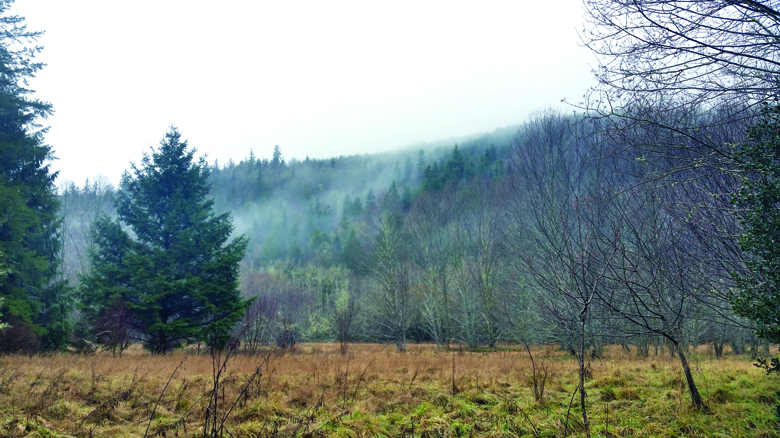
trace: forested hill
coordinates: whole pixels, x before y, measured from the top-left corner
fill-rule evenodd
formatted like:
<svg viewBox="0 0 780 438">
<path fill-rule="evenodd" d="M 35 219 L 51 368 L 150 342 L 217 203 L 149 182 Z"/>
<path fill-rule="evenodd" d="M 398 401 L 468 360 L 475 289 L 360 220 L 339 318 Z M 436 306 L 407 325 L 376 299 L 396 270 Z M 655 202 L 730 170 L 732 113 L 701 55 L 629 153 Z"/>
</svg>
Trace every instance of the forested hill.
<svg viewBox="0 0 780 438">
<path fill-rule="evenodd" d="M 259 158 L 251 150 L 249 156 L 237 162 L 214 163 L 211 170 L 212 193 L 217 211 L 232 213 L 237 232 L 251 238 L 244 265 L 259 267 L 277 260 L 287 259 L 295 263 L 314 263 L 328 265 L 347 259 L 344 246 L 351 224 L 365 218 L 394 183 L 407 213 L 414 197 L 422 190 L 441 190 L 448 182 L 469 180 L 478 175 L 496 177 L 503 174 L 509 148 L 518 127 L 508 127 L 453 143 L 448 141 L 408 148 L 394 152 L 336 157 L 325 159 L 285 160 L 281 147 L 275 146 L 271 158 Z"/>
<path fill-rule="evenodd" d="M 245 234 L 249 239 L 249 247 L 244 262 L 244 270 L 259 269 L 276 261 L 288 260 L 296 264 L 312 262 L 329 265 L 345 260 L 343 236 L 346 225 L 362 221 L 394 183 L 407 209 L 412 199 L 422 190 L 439 190 L 449 181 L 470 179 L 478 174 L 496 176 L 502 173 L 509 148 L 518 130 L 518 126 L 509 126 L 486 133 L 463 138 L 414 145 L 393 152 L 335 157 L 325 159 L 285 160 L 281 146 L 269 149 L 270 157 L 258 157 L 252 149 L 246 158 L 225 163 L 213 162 L 211 166 L 212 194 L 217 212 L 227 212 L 232 215 L 236 234 Z M 63 228 L 62 275 L 77 284 L 79 275 L 89 271 L 90 225 L 101 214 L 114 215 L 113 202 L 115 188 L 103 177 L 97 177 L 80 186 L 71 181 L 64 183 L 59 190 L 62 203 Z"/>
<path fill-rule="evenodd" d="M 759 342 L 748 325 L 724 308 L 735 268 L 710 254 L 732 254 L 731 241 L 708 238 L 724 229 L 738 236 L 739 225 L 732 216 L 720 217 L 713 214 L 728 207 L 734 181 L 674 174 L 674 180 L 643 158 L 643 151 L 618 142 L 611 149 L 594 122 L 550 112 L 536 114 L 519 128 L 508 128 L 464 141 L 381 154 L 286 161 L 279 146 L 268 159 L 253 154 L 237 162 L 211 164 L 209 175 L 215 211 L 232 215 L 235 236 L 244 234 L 250 242 L 241 264 L 241 294 L 253 300 L 241 324 L 243 345 L 252 350 L 270 342 L 286 348 L 300 341 L 390 341 L 403 351 L 409 340 L 494 347 L 500 342 L 556 343 L 574 352 L 585 344 L 598 357 L 604 342 L 618 340 L 635 345 L 645 356 L 651 346 L 715 343 L 720 350 L 727 342 L 736 353 Z M 97 181 L 80 188 L 71 185 L 61 192 L 63 218 L 63 276 L 77 284 L 79 275 L 91 272 L 89 226 L 100 213 L 111 214 L 113 190 Z M 714 127 L 707 134 L 721 144 L 737 144 L 739 130 Z M 614 318 L 632 312 L 632 299 L 655 304 L 647 318 Z M 582 325 L 582 303 L 587 302 L 588 325 Z M 651 178 L 656 186 L 650 191 L 640 182 Z M 602 300 L 576 294 L 596 291 Z M 655 284 L 683 284 L 657 290 Z M 647 282 L 646 289 L 636 290 L 636 282 Z M 676 320 L 673 332 L 665 321 Z"/>
</svg>

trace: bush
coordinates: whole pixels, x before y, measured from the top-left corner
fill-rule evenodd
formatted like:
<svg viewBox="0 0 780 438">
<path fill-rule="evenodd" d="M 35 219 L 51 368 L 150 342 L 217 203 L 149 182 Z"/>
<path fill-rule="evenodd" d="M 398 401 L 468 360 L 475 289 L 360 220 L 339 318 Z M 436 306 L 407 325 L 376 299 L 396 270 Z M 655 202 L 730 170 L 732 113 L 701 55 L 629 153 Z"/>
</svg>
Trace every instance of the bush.
<svg viewBox="0 0 780 438">
<path fill-rule="evenodd" d="M 15 316 L 9 316 L 7 322 L 8 326 L 4 330 L 0 330 L 0 354 L 18 353 L 33 354 L 39 351 L 40 343 L 40 337 L 36 332 L 31 324 Z"/>
</svg>

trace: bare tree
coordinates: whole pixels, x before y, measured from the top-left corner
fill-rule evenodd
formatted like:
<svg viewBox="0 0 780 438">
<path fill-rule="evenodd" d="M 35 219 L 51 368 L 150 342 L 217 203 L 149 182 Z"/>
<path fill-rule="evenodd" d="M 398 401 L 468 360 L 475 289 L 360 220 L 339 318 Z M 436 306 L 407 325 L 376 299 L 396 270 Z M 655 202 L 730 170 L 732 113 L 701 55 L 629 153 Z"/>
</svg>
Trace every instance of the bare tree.
<svg viewBox="0 0 780 438">
<path fill-rule="evenodd" d="M 661 152 L 679 147 L 682 140 L 690 141 L 710 152 L 713 158 L 734 158 L 728 148 L 691 128 L 686 122 L 705 111 L 712 115 L 707 125 L 724 124 L 735 118 L 750 118 L 756 114 L 756 104 L 774 99 L 780 89 L 777 72 L 780 65 L 780 50 L 777 39 L 780 29 L 780 15 L 776 2 L 769 0 L 722 0 L 700 1 L 650 0 L 584 0 L 588 24 L 583 34 L 584 43 L 598 55 L 600 64 L 595 71 L 598 84 L 580 105 L 591 117 L 606 117 L 605 131 L 623 134 L 645 130 L 664 132 L 665 142 L 654 145 L 649 144 L 640 136 L 633 136 L 632 141 Z M 728 102 L 728 111 L 711 111 Z M 671 112 L 677 117 L 668 118 Z"/>
<path fill-rule="evenodd" d="M 599 90 L 612 102 L 627 103 L 639 96 L 651 99 L 666 100 L 671 104 L 688 101 L 703 103 L 726 97 L 730 99 L 741 98 L 755 102 L 774 98 L 780 91 L 778 76 L 780 69 L 780 48 L 777 43 L 780 26 L 780 10 L 775 0 L 722 0 L 700 1 L 656 0 L 583 0 L 589 24 L 583 35 L 585 43 L 600 57 L 601 64 L 595 73 L 601 86 Z"/>
<path fill-rule="evenodd" d="M 412 322 L 412 294 L 411 263 L 408 256 L 407 238 L 400 207 L 400 200 L 394 183 L 389 192 L 383 197 L 381 210 L 377 216 L 373 218 L 374 235 L 370 247 L 371 261 L 370 265 L 376 287 L 371 298 L 375 314 L 378 318 L 377 323 L 382 329 L 382 336 L 393 339 L 399 351 L 406 351 L 407 335 Z"/>
<path fill-rule="evenodd" d="M 258 353 L 261 347 L 273 339 L 272 335 L 278 304 L 275 297 L 267 295 L 256 295 L 254 300 L 245 313 L 244 318 L 241 324 L 244 328 L 241 331 L 240 340 L 242 345 L 250 354 L 254 354 Z"/>
<path fill-rule="evenodd" d="M 652 192 L 644 190 L 633 190 L 611 198 L 603 208 L 609 210 L 612 219 L 611 226 L 600 229 L 600 237 L 614 245 L 617 254 L 608 261 L 606 278 L 610 281 L 596 292 L 601 303 L 634 326 L 621 326 L 622 330 L 632 335 L 650 334 L 663 337 L 671 343 L 681 363 L 694 408 L 703 408 L 704 403 L 696 385 L 687 357 L 688 343 L 695 333 L 696 320 L 702 320 L 702 311 L 709 291 L 699 261 L 686 253 L 685 247 L 690 245 L 689 237 L 665 211 Z"/>
<path fill-rule="evenodd" d="M 297 285 L 281 270 L 273 270 L 266 272 L 250 272 L 245 275 L 242 286 L 242 292 L 245 297 L 254 299 L 239 327 L 239 339 L 253 354 L 262 345 L 275 341 L 278 346 L 286 349 L 294 347 L 300 339 L 301 335 L 299 331 L 300 325 L 312 301 L 311 297 L 307 292 Z"/>
<path fill-rule="evenodd" d="M 502 319 L 503 315 L 501 303 L 505 284 L 504 273 L 506 263 L 502 253 L 501 236 L 505 227 L 505 219 L 504 210 L 499 206 L 496 186 L 488 179 L 476 179 L 461 191 L 457 203 L 464 212 L 459 218 L 463 235 L 459 240 L 466 246 L 466 254 L 471 267 L 472 283 L 480 303 L 479 312 L 485 338 L 490 348 L 495 348 L 504 327 Z"/>
<path fill-rule="evenodd" d="M 359 307 L 357 290 L 359 289 L 356 284 L 361 281 L 354 277 L 347 288 L 339 291 L 330 314 L 330 325 L 336 340 L 340 343 L 340 350 L 341 354 L 346 354 L 348 343 L 354 334 L 357 323 L 357 318 L 359 311 Z"/>
<path fill-rule="evenodd" d="M 480 317 L 481 311 L 479 297 L 475 290 L 473 270 L 474 272 L 473 260 L 465 256 L 461 256 L 456 259 L 459 263 L 456 267 L 454 280 L 457 299 L 456 310 L 454 313 L 454 320 L 458 329 L 456 335 L 458 340 L 465 343 L 470 348 L 474 348 L 478 347 L 479 339 Z"/>
<path fill-rule="evenodd" d="M 535 283 L 546 311 L 558 324 L 560 330 L 568 336 L 579 362 L 579 390 L 586 435 L 590 436 L 586 405 L 585 374 L 585 359 L 588 325 L 598 291 L 603 285 L 609 260 L 615 254 L 613 246 L 599 238 L 598 228 L 602 225 L 601 192 L 602 169 L 599 162 L 592 158 L 593 138 L 573 131 L 585 127 L 555 112 L 538 115 L 525 124 L 518 134 L 512 160 L 511 175 L 507 186 L 509 211 L 515 226 L 507 243 Z"/>
<path fill-rule="evenodd" d="M 99 342 L 108 349 L 111 350 L 113 355 L 121 355 L 123 351 L 129 347 L 130 343 L 133 339 L 132 332 L 132 316 L 125 302 L 119 298 L 115 298 L 109 303 L 108 307 L 95 324 L 94 329 L 96 335 Z"/>
<path fill-rule="evenodd" d="M 410 238 L 415 242 L 411 253 L 417 270 L 420 274 L 422 286 L 422 300 L 420 304 L 420 310 L 429 334 L 440 348 L 443 344 L 448 347 L 454 333 L 453 320 L 454 285 L 456 268 L 455 264 L 456 254 L 452 229 L 460 210 L 453 211 L 452 206 L 457 201 L 453 198 L 458 187 L 451 184 L 441 191 L 435 192 L 423 192 L 417 196 L 406 219 L 406 223 Z"/>
</svg>

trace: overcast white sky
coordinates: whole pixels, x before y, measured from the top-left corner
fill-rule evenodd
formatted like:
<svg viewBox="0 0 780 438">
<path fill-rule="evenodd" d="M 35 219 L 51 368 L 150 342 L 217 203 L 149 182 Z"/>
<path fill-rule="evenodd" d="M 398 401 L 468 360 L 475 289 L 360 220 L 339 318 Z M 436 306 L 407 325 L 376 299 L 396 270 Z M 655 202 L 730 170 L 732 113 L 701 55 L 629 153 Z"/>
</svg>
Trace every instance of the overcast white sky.
<svg viewBox="0 0 780 438">
<path fill-rule="evenodd" d="M 524 121 L 532 111 L 550 107 L 568 109 L 560 99 L 576 102 L 593 82 L 590 68 L 596 62 L 588 50 L 580 46 L 577 31 L 583 27 L 581 0 L 456 2 L 452 1 L 227 1 L 137 0 L 130 2 L 95 0 L 18 0 L 10 12 L 26 17 L 29 29 L 46 31 L 39 43 L 46 47 L 40 59 L 49 64 L 31 84 L 38 98 L 53 103 L 56 113 L 47 121 L 51 128 L 47 138 L 59 159 L 52 167 L 61 172 L 59 181 L 72 180 L 81 186 L 86 178 L 102 174 L 116 184 L 131 161 L 139 162 L 143 152 L 159 142 L 170 124 L 175 124 L 194 147 L 221 163 L 246 157 L 251 147 L 258 157 L 269 157 L 277 143 L 286 158 L 327 157 L 392 150 L 415 143 L 478 133 Z"/>
</svg>

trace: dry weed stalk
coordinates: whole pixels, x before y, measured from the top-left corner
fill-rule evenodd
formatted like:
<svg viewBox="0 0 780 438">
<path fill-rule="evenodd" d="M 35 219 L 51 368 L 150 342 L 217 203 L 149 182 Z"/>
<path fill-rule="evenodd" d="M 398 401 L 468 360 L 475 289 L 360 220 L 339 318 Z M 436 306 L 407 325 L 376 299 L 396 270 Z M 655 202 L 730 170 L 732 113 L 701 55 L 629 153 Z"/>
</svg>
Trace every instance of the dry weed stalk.
<svg viewBox="0 0 780 438">
<path fill-rule="evenodd" d="M 130 385 L 126 389 L 117 391 L 105 400 L 97 404 L 94 409 L 87 414 L 80 422 L 76 429 L 77 431 L 82 430 L 84 423 L 88 421 L 96 425 L 105 420 L 112 419 L 114 410 L 118 407 L 121 402 L 128 401 L 131 397 L 139 380 L 135 371 Z M 90 394 L 93 394 L 95 390 L 94 381 L 90 389 Z M 94 366 L 91 367 L 94 375 Z"/>
<path fill-rule="evenodd" d="M 220 399 L 225 399 L 224 393 L 225 389 L 222 385 L 222 376 L 226 372 L 228 363 L 231 357 L 235 356 L 238 351 L 238 344 L 232 341 L 228 346 L 227 351 L 219 350 L 212 350 L 211 354 L 212 368 L 212 389 L 210 394 L 209 403 L 206 409 L 203 430 L 204 438 L 222 438 L 226 432 L 230 436 L 234 435 L 226 428 L 226 423 L 235 407 L 242 399 L 247 397 L 248 391 L 254 380 L 262 377 L 261 369 L 265 366 L 267 368 L 272 352 L 267 355 L 263 363 L 254 370 L 238 395 L 228 409 L 223 413 L 220 412 Z M 220 398 L 220 391 L 223 393 Z"/>
<path fill-rule="evenodd" d="M 572 396 L 568 406 L 564 425 L 564 438 L 567 436 L 569 423 L 570 416 L 570 412 L 573 402 L 574 398 L 578 391 L 580 387 L 578 386 L 577 386 L 572 394 Z"/>
<path fill-rule="evenodd" d="M 177 366 L 172 373 L 163 388 L 156 402 L 149 419 L 146 430 L 144 434 L 144 438 L 146 438 L 148 434 L 152 421 L 154 420 L 157 408 L 165 393 L 169 385 L 176 373 L 179 369 L 184 363 L 188 359 L 185 356 Z"/>
<path fill-rule="evenodd" d="M 510 405 L 514 410 L 518 411 L 523 414 L 523 415 L 530 425 L 532 429 L 535 438 L 539 438 L 539 434 L 534 424 L 530 418 L 524 410 L 516 403 L 507 397 L 497 393 L 493 392 L 492 394 L 497 396 L 502 399 Z"/>
<path fill-rule="evenodd" d="M 373 362 L 373 358 L 366 366 L 360 376 L 357 383 L 354 391 L 352 397 L 351 401 L 354 402 L 357 396 L 357 393 L 359 389 L 361 383 L 364 379 L 365 375 L 366 372 Z"/>
<path fill-rule="evenodd" d="M 451 384 L 451 393 L 454 397 L 459 391 L 456 385 L 455 380 L 455 369 L 456 371 L 455 362 L 455 357 L 453 354 L 452 359 L 452 363 Z"/>
<path fill-rule="evenodd" d="M 317 402 L 309 408 L 307 412 L 304 415 L 297 419 L 297 426 L 289 436 L 296 437 L 300 434 L 304 436 L 308 434 L 310 426 L 316 418 L 316 415 L 319 409 L 323 406 L 324 396 L 328 388 L 326 387 L 321 392 Z"/>
<path fill-rule="evenodd" d="M 535 360 L 531 352 L 529 345 L 524 343 L 525 349 L 531 361 L 532 367 L 532 373 L 534 396 L 535 401 L 538 402 L 542 400 L 544 396 L 545 385 L 548 375 L 548 366 L 543 360 L 537 369 Z"/>
<path fill-rule="evenodd" d="M 60 372 L 52 379 L 44 390 L 38 396 L 36 401 L 29 406 L 26 410 L 29 418 L 31 416 L 39 416 L 47 409 L 51 407 L 54 402 L 60 398 L 56 393 L 59 386 L 62 381 L 64 376 L 75 362 L 75 358 L 69 366 L 62 368 Z M 46 368 L 44 368 L 36 377 L 34 381 L 30 385 L 31 390 L 39 382 Z M 49 365 L 53 364 L 53 359 Z"/>
</svg>

